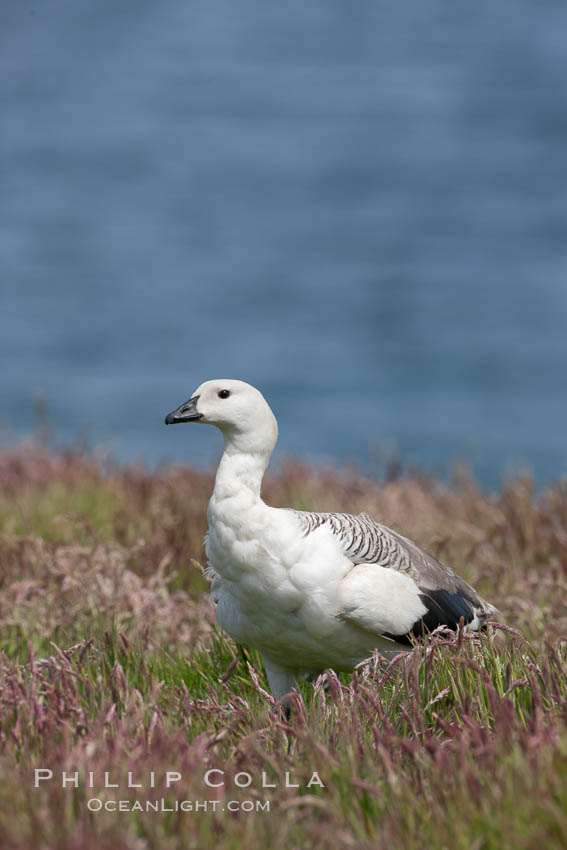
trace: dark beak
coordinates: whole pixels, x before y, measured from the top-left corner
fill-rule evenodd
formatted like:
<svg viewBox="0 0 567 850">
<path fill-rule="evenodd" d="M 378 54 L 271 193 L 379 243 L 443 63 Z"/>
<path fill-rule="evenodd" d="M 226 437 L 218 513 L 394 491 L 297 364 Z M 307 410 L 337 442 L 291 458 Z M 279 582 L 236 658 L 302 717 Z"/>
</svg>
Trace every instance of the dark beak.
<svg viewBox="0 0 567 850">
<path fill-rule="evenodd" d="M 166 416 L 165 421 L 165 425 L 196 421 L 202 418 L 202 414 L 198 412 L 196 407 L 199 397 L 198 395 L 191 398 Z"/>
</svg>

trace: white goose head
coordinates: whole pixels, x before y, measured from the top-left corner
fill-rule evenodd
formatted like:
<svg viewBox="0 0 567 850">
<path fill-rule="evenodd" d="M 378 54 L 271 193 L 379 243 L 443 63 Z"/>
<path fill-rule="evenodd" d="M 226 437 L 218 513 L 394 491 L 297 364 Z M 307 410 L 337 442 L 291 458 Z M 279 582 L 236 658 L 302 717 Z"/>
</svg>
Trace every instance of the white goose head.
<svg viewBox="0 0 567 850">
<path fill-rule="evenodd" d="M 277 440 L 278 431 L 275 417 L 263 396 L 256 388 L 242 381 L 229 379 L 217 379 L 204 382 L 195 391 L 189 400 L 167 415 L 165 424 L 178 424 L 186 422 L 194 422 L 213 425 L 219 428 L 223 434 L 226 448 L 246 453 L 258 453 L 271 455 Z"/>
</svg>

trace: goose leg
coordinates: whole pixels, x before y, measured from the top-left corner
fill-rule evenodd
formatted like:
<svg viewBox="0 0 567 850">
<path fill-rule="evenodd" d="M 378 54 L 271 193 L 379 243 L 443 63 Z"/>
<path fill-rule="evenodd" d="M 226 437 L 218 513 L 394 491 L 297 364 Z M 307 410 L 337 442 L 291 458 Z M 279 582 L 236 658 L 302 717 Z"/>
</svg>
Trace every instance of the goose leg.
<svg viewBox="0 0 567 850">
<path fill-rule="evenodd" d="M 269 685 L 273 696 L 277 699 L 281 699 L 292 690 L 295 684 L 295 675 L 291 671 L 269 665 L 263 660 Z M 287 720 L 289 720 L 291 711 L 290 702 L 288 699 L 282 699 L 282 705 Z"/>
</svg>

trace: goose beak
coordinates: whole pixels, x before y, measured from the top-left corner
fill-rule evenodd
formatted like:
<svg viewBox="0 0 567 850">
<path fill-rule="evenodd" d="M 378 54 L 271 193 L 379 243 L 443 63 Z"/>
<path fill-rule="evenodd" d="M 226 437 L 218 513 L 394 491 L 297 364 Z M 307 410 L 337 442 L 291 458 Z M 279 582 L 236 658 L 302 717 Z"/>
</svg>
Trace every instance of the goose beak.
<svg viewBox="0 0 567 850">
<path fill-rule="evenodd" d="M 197 395 L 191 398 L 166 416 L 165 421 L 165 425 L 196 421 L 202 418 L 203 414 L 197 411 L 197 402 L 200 396 Z"/>
</svg>

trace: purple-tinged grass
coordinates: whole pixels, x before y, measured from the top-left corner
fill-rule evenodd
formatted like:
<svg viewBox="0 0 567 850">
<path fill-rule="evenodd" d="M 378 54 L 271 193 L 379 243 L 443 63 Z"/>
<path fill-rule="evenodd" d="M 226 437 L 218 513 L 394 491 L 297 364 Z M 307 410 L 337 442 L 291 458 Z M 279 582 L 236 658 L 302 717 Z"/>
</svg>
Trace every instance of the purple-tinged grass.
<svg viewBox="0 0 567 850">
<path fill-rule="evenodd" d="M 50 453 L 29 447 L 0 455 L 0 830 L 2 848 L 137 848 L 333 848 L 532 848 L 564 848 L 567 841 L 567 488 L 561 483 L 537 495 L 526 477 L 507 483 L 499 493 L 485 495 L 465 475 L 451 488 L 417 475 L 380 484 L 349 471 L 314 471 L 294 461 L 266 481 L 265 496 L 272 504 L 332 510 L 367 511 L 426 546 L 465 577 L 501 609 L 504 628 L 494 627 L 482 638 L 436 634 L 430 642 L 387 662 L 376 655 L 350 676 L 324 673 L 314 685 L 300 683 L 289 722 L 269 694 L 256 652 L 242 652 L 216 628 L 201 569 L 206 508 L 212 476 L 178 467 L 155 472 L 107 465 L 79 452 Z M 210 801 L 208 811 L 90 812 L 86 802 L 93 798 L 139 802 Z M 208 769 L 223 770 L 224 786 L 206 787 L 203 776 Z M 81 773 L 80 788 L 61 788 L 61 771 Z M 34 767 L 53 770 L 54 779 L 34 789 Z M 270 807 L 270 811 L 228 811 L 229 801 Z M 165 788 L 167 770 L 181 772 L 182 779 Z M 250 787 L 238 787 L 238 774 L 252 776 Z M 326 787 L 307 784 L 315 770 Z M 104 771 L 119 788 L 104 788 Z M 93 790 L 84 783 L 90 770 L 95 775 Z M 128 788 L 128 772 L 143 788 Z"/>
</svg>

